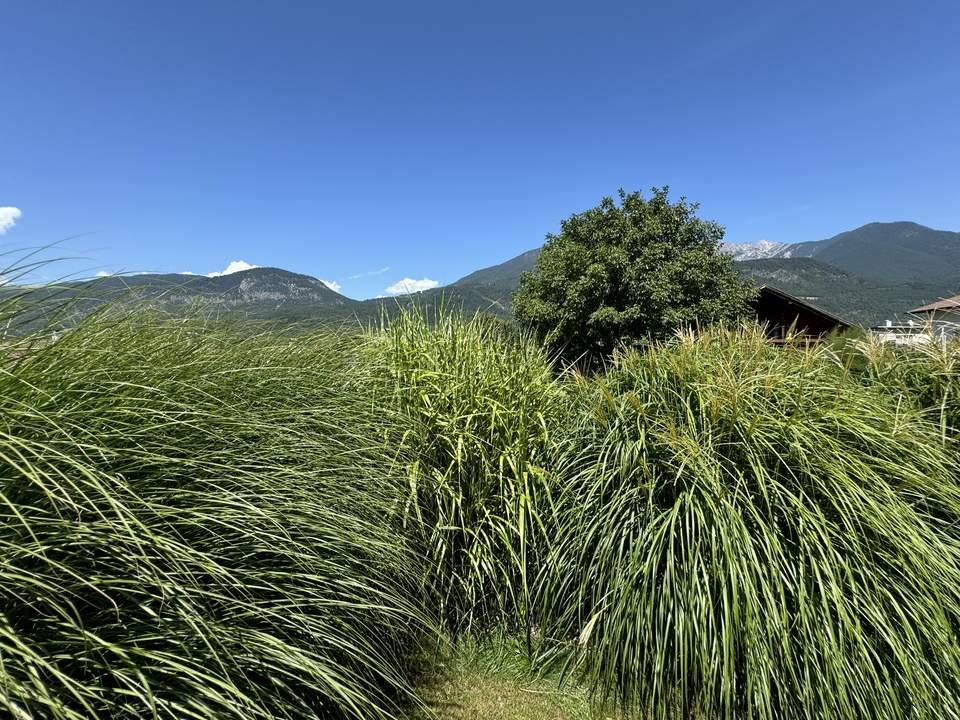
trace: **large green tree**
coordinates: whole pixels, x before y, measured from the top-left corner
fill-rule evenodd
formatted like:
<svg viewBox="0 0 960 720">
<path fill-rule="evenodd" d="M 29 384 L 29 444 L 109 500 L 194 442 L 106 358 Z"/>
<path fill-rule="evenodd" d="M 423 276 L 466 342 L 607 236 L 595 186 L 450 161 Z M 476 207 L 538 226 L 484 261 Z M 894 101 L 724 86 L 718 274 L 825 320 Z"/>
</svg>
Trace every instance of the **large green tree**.
<svg viewBox="0 0 960 720">
<path fill-rule="evenodd" d="M 537 332 L 552 348 L 570 359 L 586 356 L 594 360 L 610 354 L 618 344 L 634 344 L 646 338 L 662 338 L 682 327 L 735 320 L 744 315 L 754 291 L 751 284 L 740 279 L 731 259 L 719 251 L 724 232 L 723 226 L 696 217 L 698 205 L 683 198 L 673 204 L 668 197 L 668 188 L 654 188 L 648 200 L 639 192 L 619 192 L 619 203 L 608 196 L 596 207 L 563 220 L 559 235 L 548 234 L 534 272 L 524 274 L 514 298 L 514 312 L 519 322 Z"/>
</svg>

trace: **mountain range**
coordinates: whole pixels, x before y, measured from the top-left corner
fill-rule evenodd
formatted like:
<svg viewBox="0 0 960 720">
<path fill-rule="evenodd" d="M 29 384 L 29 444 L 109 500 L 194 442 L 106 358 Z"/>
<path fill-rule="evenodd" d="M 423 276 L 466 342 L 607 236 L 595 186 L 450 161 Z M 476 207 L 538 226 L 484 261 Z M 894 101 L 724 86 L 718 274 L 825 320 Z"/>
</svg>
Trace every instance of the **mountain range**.
<svg viewBox="0 0 960 720">
<path fill-rule="evenodd" d="M 874 222 L 823 240 L 789 244 L 763 240 L 757 243 L 725 244 L 721 249 L 733 257 L 740 272 L 760 285 L 771 285 L 811 302 L 855 324 L 870 325 L 894 318 L 919 305 L 960 292 L 960 233 L 933 229 L 911 222 L 878 223 Z M 429 292 L 449 294 L 468 290 L 475 296 L 484 295 L 496 299 L 495 312 L 509 312 L 511 292 L 517 288 L 521 272 L 534 270 L 539 252 L 538 247 L 500 264 L 474 272 L 450 285 Z"/>
<path fill-rule="evenodd" d="M 890 319 L 914 307 L 960 292 L 960 233 L 936 230 L 911 222 L 874 223 L 822 240 L 789 244 L 768 241 L 723 245 L 723 251 L 731 254 L 742 274 L 760 284 L 773 285 L 857 324 L 868 325 Z M 402 306 L 414 302 L 426 307 L 442 305 L 509 317 L 512 297 L 523 272 L 535 270 L 540 248 L 534 248 L 501 264 L 477 270 L 446 286 L 398 298 L 352 300 L 330 289 L 319 279 L 276 268 L 257 268 L 216 277 L 164 274 L 121 276 L 71 283 L 40 292 L 71 299 L 74 313 L 84 313 L 108 300 L 141 300 L 177 313 L 193 307 L 210 314 L 297 321 L 371 321 Z"/>
<path fill-rule="evenodd" d="M 727 244 L 722 248 L 737 260 L 810 258 L 860 276 L 897 282 L 916 282 L 925 283 L 955 280 L 960 266 L 960 233 L 933 229 L 911 222 L 893 222 L 889 223 L 872 223 L 824 240 L 788 244 L 763 240 L 757 243 Z"/>
</svg>

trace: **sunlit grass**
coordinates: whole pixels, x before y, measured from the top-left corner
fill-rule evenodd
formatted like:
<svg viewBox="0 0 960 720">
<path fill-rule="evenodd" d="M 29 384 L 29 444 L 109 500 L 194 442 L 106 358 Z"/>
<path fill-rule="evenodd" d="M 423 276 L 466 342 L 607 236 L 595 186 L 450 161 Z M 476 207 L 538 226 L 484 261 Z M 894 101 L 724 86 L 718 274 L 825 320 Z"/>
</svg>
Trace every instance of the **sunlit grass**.
<svg viewBox="0 0 960 720">
<path fill-rule="evenodd" d="M 957 451 L 957 348 L 929 347 L 910 355 L 863 343 L 845 349 L 772 347 L 757 332 L 712 330 L 621 356 L 591 377 L 559 372 L 541 346 L 497 320 L 409 309 L 363 337 L 167 318 L 118 306 L 69 328 L 16 325 L 31 298 L 20 292 L 0 298 L 0 315 L 12 329 L 0 342 L 0 706 L 14 718 L 398 718 L 572 720 L 609 717 L 726 719 L 960 718 L 960 455 Z"/>
<path fill-rule="evenodd" d="M 416 700 L 409 682 L 412 661 L 428 624 L 416 601 L 420 565 L 393 528 L 398 485 L 381 439 L 384 421 L 365 391 L 351 347 L 333 334 L 294 338 L 140 315 L 112 321 L 94 318 L 55 340 L 24 349 L 22 341 L 7 347 L 0 362 L 0 702 L 10 716 L 25 718 L 211 718 L 390 717 Z"/>
<path fill-rule="evenodd" d="M 621 720 L 623 716 L 608 707 L 595 707 L 586 688 L 566 681 L 559 674 L 541 672 L 531 661 L 523 638 L 495 635 L 476 638 L 465 637 L 435 665 L 431 674 L 424 679 L 421 689 L 428 707 L 441 720 L 472 720 L 477 717 L 486 720 Z"/>
<path fill-rule="evenodd" d="M 836 361 L 862 382 L 878 388 L 925 412 L 929 419 L 938 425 L 945 441 L 960 441 L 960 340 L 935 341 L 907 347 L 898 347 L 870 335 L 845 344 L 836 352 Z"/>
<path fill-rule="evenodd" d="M 757 332 L 713 332 L 681 337 L 665 346 L 620 357 L 604 377 L 582 383 L 579 420 L 570 424 L 557 453 L 564 488 L 554 520 L 555 538 L 539 595 L 547 651 L 561 651 L 601 697 L 615 697 L 644 717 L 765 718 L 946 718 L 960 713 L 960 544 L 960 472 L 955 455 L 942 444 L 939 427 L 918 410 L 853 380 L 822 351 L 770 347 Z"/>
<path fill-rule="evenodd" d="M 402 430 L 400 444 L 406 460 L 410 486 L 407 502 L 408 529 L 418 537 L 429 564 L 426 582 L 441 619 L 454 635 L 466 630 L 482 631 L 491 626 L 525 627 L 528 618 L 530 586 L 544 542 L 540 510 L 548 492 L 549 474 L 543 464 L 551 433 L 563 410 L 563 393 L 543 348 L 503 323 L 479 315 L 469 318 L 450 313 L 431 317 L 415 308 L 405 311 L 369 339 L 369 356 L 387 380 L 388 403 L 397 411 Z"/>
</svg>

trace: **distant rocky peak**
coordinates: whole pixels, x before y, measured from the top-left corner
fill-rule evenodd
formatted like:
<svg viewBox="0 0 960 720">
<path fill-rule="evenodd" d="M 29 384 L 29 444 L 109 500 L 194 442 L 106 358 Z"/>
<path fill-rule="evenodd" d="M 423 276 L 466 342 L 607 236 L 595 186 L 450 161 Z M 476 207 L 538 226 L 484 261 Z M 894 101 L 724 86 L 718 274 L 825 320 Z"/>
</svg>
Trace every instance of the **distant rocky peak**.
<svg viewBox="0 0 960 720">
<path fill-rule="evenodd" d="M 724 243 L 721 248 L 721 251 L 731 255 L 735 261 L 741 261 L 763 259 L 779 257 L 785 252 L 788 247 L 788 243 L 777 242 L 766 240 L 761 240 L 754 243 Z"/>
</svg>

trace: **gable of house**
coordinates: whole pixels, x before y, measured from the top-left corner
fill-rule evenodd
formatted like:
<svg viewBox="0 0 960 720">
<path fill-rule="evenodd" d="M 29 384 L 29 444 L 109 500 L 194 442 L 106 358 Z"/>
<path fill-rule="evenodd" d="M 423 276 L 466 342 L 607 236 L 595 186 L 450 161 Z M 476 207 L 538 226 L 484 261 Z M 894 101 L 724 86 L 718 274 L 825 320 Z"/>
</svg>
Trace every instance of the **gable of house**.
<svg viewBox="0 0 960 720">
<path fill-rule="evenodd" d="M 753 303 L 753 309 L 758 321 L 765 326 L 768 336 L 774 339 L 782 339 L 788 335 L 797 333 L 809 337 L 819 338 L 833 331 L 847 329 L 851 325 L 842 319 L 804 300 L 772 286 L 766 285 L 760 287 Z"/>
</svg>

